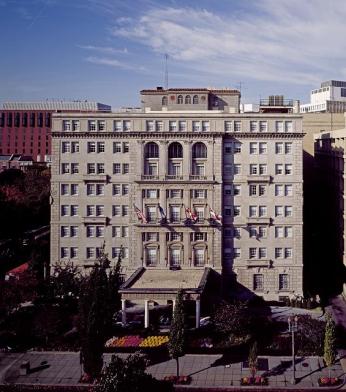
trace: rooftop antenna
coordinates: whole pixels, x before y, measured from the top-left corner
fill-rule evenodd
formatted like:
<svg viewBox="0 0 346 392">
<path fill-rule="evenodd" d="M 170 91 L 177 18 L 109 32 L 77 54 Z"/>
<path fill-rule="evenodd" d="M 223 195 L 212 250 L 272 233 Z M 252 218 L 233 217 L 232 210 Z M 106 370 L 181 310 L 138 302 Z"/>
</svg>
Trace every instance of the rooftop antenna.
<svg viewBox="0 0 346 392">
<path fill-rule="evenodd" d="M 164 54 L 165 64 L 165 88 L 167 91 L 168 87 L 168 54 L 166 53 Z"/>
</svg>

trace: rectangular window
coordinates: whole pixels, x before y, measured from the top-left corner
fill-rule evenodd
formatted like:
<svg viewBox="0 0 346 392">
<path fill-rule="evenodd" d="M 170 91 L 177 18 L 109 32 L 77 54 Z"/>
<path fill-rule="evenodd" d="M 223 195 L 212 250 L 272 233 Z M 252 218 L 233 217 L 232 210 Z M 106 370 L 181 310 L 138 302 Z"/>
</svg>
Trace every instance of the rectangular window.
<svg viewBox="0 0 346 392">
<path fill-rule="evenodd" d="M 96 216 L 104 216 L 104 205 L 96 205 Z"/>
<path fill-rule="evenodd" d="M 93 205 L 87 205 L 86 210 L 87 212 L 87 216 L 95 216 L 95 206 Z"/>
<path fill-rule="evenodd" d="M 187 128 L 186 123 L 186 121 L 179 121 L 179 131 L 184 132 L 186 132 Z"/>
<path fill-rule="evenodd" d="M 96 194 L 97 196 L 104 195 L 104 184 L 96 184 Z"/>
<path fill-rule="evenodd" d="M 285 196 L 293 196 L 293 185 L 291 184 L 286 184 L 285 187 Z"/>
<path fill-rule="evenodd" d="M 285 124 L 285 132 L 289 133 L 293 132 L 293 125 L 292 121 L 286 121 Z"/>
<path fill-rule="evenodd" d="M 69 251 L 68 247 L 61 247 L 60 250 L 60 254 L 61 258 L 68 258 L 69 256 Z"/>
<path fill-rule="evenodd" d="M 261 196 L 265 195 L 266 191 L 266 186 L 264 185 L 259 185 L 258 188 L 258 192 L 259 196 Z"/>
<path fill-rule="evenodd" d="M 171 252 L 170 257 L 171 255 L 170 262 L 171 266 L 179 266 L 181 261 L 181 253 L 180 249 L 171 249 Z"/>
<path fill-rule="evenodd" d="M 285 175 L 292 175 L 293 173 L 293 165 L 291 164 L 285 164 Z"/>
<path fill-rule="evenodd" d="M 284 196 L 284 185 L 276 184 L 275 187 L 275 196 Z"/>
<path fill-rule="evenodd" d="M 267 215 L 267 206 L 259 206 L 259 217 L 266 217 Z"/>
<path fill-rule="evenodd" d="M 115 216 L 120 216 L 121 214 L 121 206 L 119 205 L 113 205 L 112 208 L 112 215 Z"/>
<path fill-rule="evenodd" d="M 241 185 L 239 184 L 233 184 L 233 195 L 236 196 L 241 194 Z"/>
<path fill-rule="evenodd" d="M 169 131 L 174 132 L 178 131 L 177 130 L 177 122 L 175 121 L 169 121 Z"/>
<path fill-rule="evenodd" d="M 276 132 L 280 133 L 284 132 L 284 126 L 283 121 L 276 121 Z"/>
<path fill-rule="evenodd" d="M 266 132 L 267 132 L 268 128 L 268 125 L 266 121 L 260 121 L 259 124 L 259 131 L 263 133 Z"/>
<path fill-rule="evenodd" d="M 63 131 L 71 131 L 71 122 L 67 120 L 63 120 Z"/>
<path fill-rule="evenodd" d="M 104 226 L 96 226 L 96 237 L 104 237 Z"/>
<path fill-rule="evenodd" d="M 113 196 L 118 195 L 122 194 L 121 193 L 121 185 L 119 184 L 113 184 L 113 190 L 112 192 Z"/>
<path fill-rule="evenodd" d="M 71 226 L 70 229 L 70 236 L 73 237 L 78 237 L 78 226 Z"/>
<path fill-rule="evenodd" d="M 292 248 L 285 248 L 285 258 L 292 258 L 292 254 L 293 254 Z"/>
<path fill-rule="evenodd" d="M 94 259 L 95 257 L 95 248 L 91 247 L 87 247 L 86 250 L 86 258 L 89 259 Z"/>
<path fill-rule="evenodd" d="M 283 248 L 275 248 L 275 258 L 283 258 Z"/>
<path fill-rule="evenodd" d="M 129 211 L 129 207 L 127 205 L 123 205 L 122 208 L 122 216 L 128 216 Z"/>
<path fill-rule="evenodd" d="M 264 278 L 263 274 L 254 274 L 253 279 L 253 289 L 256 291 L 263 291 L 264 287 Z"/>
<path fill-rule="evenodd" d="M 122 132 L 123 128 L 122 125 L 122 121 L 120 120 L 115 120 L 114 123 L 114 132 Z"/>
<path fill-rule="evenodd" d="M 96 143 L 94 142 L 88 142 L 87 145 L 87 151 L 88 153 L 92 153 L 96 152 Z"/>
<path fill-rule="evenodd" d="M 91 132 L 95 132 L 96 130 L 96 121 L 94 120 L 89 120 L 88 123 L 88 130 Z"/>
<path fill-rule="evenodd" d="M 71 205 L 70 212 L 71 216 L 78 216 L 78 205 Z"/>
<path fill-rule="evenodd" d="M 194 252 L 194 262 L 195 266 L 204 266 L 205 262 L 205 253 L 204 249 L 195 249 Z"/>
<path fill-rule="evenodd" d="M 158 132 L 162 132 L 163 130 L 163 122 L 161 121 L 156 121 L 156 131 Z"/>
<path fill-rule="evenodd" d="M 79 142 L 71 142 L 71 152 L 74 153 L 78 153 L 79 151 Z"/>
<path fill-rule="evenodd" d="M 289 275 L 287 274 L 279 274 L 279 290 L 288 290 L 289 288 Z"/>
<path fill-rule="evenodd" d="M 250 175 L 257 175 L 258 173 L 258 168 L 256 164 L 250 164 Z"/>
<path fill-rule="evenodd" d="M 232 132 L 232 121 L 225 121 L 224 126 L 225 133 L 226 132 Z"/>
<path fill-rule="evenodd" d="M 193 121 L 192 124 L 192 128 L 193 132 L 200 132 L 201 130 L 201 125 L 200 121 Z"/>
<path fill-rule="evenodd" d="M 62 163 L 61 166 L 61 173 L 64 174 L 68 174 L 70 171 L 70 165 L 67 163 Z"/>
<path fill-rule="evenodd" d="M 104 163 L 97 163 L 97 174 L 104 174 L 105 172 L 105 168 Z"/>
<path fill-rule="evenodd" d="M 61 194 L 62 196 L 70 194 L 69 193 L 69 185 L 67 184 L 61 184 Z"/>
<path fill-rule="evenodd" d="M 234 121 L 234 132 L 241 132 L 242 128 L 241 125 L 241 121 Z"/>
<path fill-rule="evenodd" d="M 72 131 L 75 131 L 76 132 L 80 130 L 80 124 L 79 120 L 72 120 Z"/>
<path fill-rule="evenodd" d="M 241 164 L 234 164 L 233 167 L 233 173 L 234 175 L 241 174 Z"/>
<path fill-rule="evenodd" d="M 198 189 L 194 190 L 194 198 L 202 199 L 206 198 L 206 193 L 207 191 L 203 189 Z"/>
<path fill-rule="evenodd" d="M 276 164 L 275 167 L 275 173 L 276 175 L 280 175 L 284 174 L 284 165 L 282 164 Z"/>
<path fill-rule="evenodd" d="M 266 154 L 267 152 L 267 143 L 265 142 L 259 142 L 259 154 Z"/>
<path fill-rule="evenodd" d="M 256 196 L 257 194 L 257 186 L 255 185 L 249 185 L 249 195 L 252 196 Z"/>
<path fill-rule="evenodd" d="M 262 247 L 261 246 L 258 250 L 258 253 L 259 259 L 265 259 L 267 256 L 267 249 Z"/>
<path fill-rule="evenodd" d="M 266 238 L 267 236 L 267 228 L 263 226 L 260 226 L 258 230 L 258 236 L 261 238 Z"/>
<path fill-rule="evenodd" d="M 241 235 L 241 231 L 240 227 L 234 227 L 233 230 L 233 237 L 239 239 L 240 239 Z"/>
<path fill-rule="evenodd" d="M 95 184 L 88 184 L 86 185 L 87 189 L 87 196 L 91 196 L 95 195 Z"/>
<path fill-rule="evenodd" d="M 124 163 L 123 166 L 123 174 L 128 174 L 129 172 L 129 163 Z"/>
<path fill-rule="evenodd" d="M 113 174 L 121 174 L 121 164 L 119 163 L 113 163 Z"/>
<path fill-rule="evenodd" d="M 234 153 L 240 153 L 241 151 L 241 143 L 239 142 L 234 142 Z"/>
<path fill-rule="evenodd" d="M 171 206 L 171 221 L 174 222 L 179 222 L 180 220 L 180 207 L 178 206 Z"/>
<path fill-rule="evenodd" d="M 78 174 L 79 172 L 79 164 L 77 163 L 71 163 L 71 174 Z"/>
<path fill-rule="evenodd" d="M 251 247 L 249 249 L 249 259 L 256 259 L 257 257 L 257 248 Z"/>
<path fill-rule="evenodd" d="M 284 227 L 277 226 L 276 228 L 275 226 L 275 238 L 284 238 Z"/>
<path fill-rule="evenodd" d="M 284 210 L 283 206 L 275 206 L 275 217 L 280 217 L 284 216 Z"/>
<path fill-rule="evenodd" d="M 182 198 L 182 190 L 178 189 L 171 189 L 170 192 L 170 198 Z"/>
<path fill-rule="evenodd" d="M 157 257 L 157 248 L 147 248 L 146 251 L 146 262 L 147 266 L 153 266 L 157 265 L 158 258 Z"/>
<path fill-rule="evenodd" d="M 278 142 L 276 143 L 275 144 L 275 153 L 278 154 L 283 154 L 284 150 L 284 143 Z"/>
<path fill-rule="evenodd" d="M 123 153 L 128 153 L 129 151 L 129 143 L 127 142 L 123 142 Z"/>
<path fill-rule="evenodd" d="M 228 143 L 226 142 L 224 146 L 224 150 L 225 154 L 232 154 L 232 143 Z"/>
<path fill-rule="evenodd" d="M 210 125 L 209 121 L 202 121 L 202 132 L 209 132 L 210 130 Z"/>
<path fill-rule="evenodd" d="M 88 163 L 87 166 L 87 173 L 90 174 L 95 174 L 96 172 L 96 164 L 94 163 Z"/>
<path fill-rule="evenodd" d="M 123 130 L 126 132 L 131 131 L 131 121 L 129 120 L 124 120 L 123 123 Z"/>
<path fill-rule="evenodd" d="M 241 212 L 241 207 L 239 206 L 233 206 L 233 215 L 236 216 L 240 216 Z"/>
<path fill-rule="evenodd" d="M 98 123 L 98 131 L 102 132 L 106 130 L 106 124 L 104 120 L 99 120 Z"/>
<path fill-rule="evenodd" d="M 249 208 L 249 217 L 256 217 L 257 215 L 257 206 L 250 205 Z"/>
<path fill-rule="evenodd" d="M 258 132 L 258 122 L 256 121 L 250 121 L 250 132 Z"/>
<path fill-rule="evenodd" d="M 121 227 L 119 226 L 112 226 L 112 237 L 121 237 Z"/>
<path fill-rule="evenodd" d="M 126 238 L 129 237 L 129 228 L 127 226 L 123 226 L 122 229 L 122 236 Z"/>
<path fill-rule="evenodd" d="M 257 228 L 253 226 L 250 226 L 249 229 L 249 237 L 252 238 L 256 238 L 257 236 Z"/>
<path fill-rule="evenodd" d="M 70 257 L 73 259 L 78 257 L 78 248 L 76 247 L 71 247 L 70 250 Z"/>
<path fill-rule="evenodd" d="M 285 145 L 285 154 L 290 154 L 292 152 L 292 148 L 293 144 L 290 142 L 286 142 Z"/>
<path fill-rule="evenodd" d="M 292 217 L 293 215 L 293 207 L 291 206 L 285 206 L 285 217 Z"/>
<path fill-rule="evenodd" d="M 122 149 L 121 144 L 121 142 L 113 142 L 113 153 L 121 153 Z"/>
<path fill-rule="evenodd" d="M 150 232 L 146 233 L 146 240 L 152 242 L 154 242 L 158 241 L 158 233 L 154 232 Z M 173 234 L 177 234 L 175 233 L 170 233 Z"/>
<path fill-rule="evenodd" d="M 70 151 L 70 143 L 68 142 L 62 142 L 62 149 L 61 147 L 62 153 L 69 153 Z"/>
<path fill-rule="evenodd" d="M 97 152 L 100 153 L 104 153 L 105 151 L 105 143 L 103 142 L 98 142 L 97 145 Z"/>
<path fill-rule="evenodd" d="M 69 235 L 69 230 L 68 226 L 61 226 L 61 237 L 68 237 Z"/>
<path fill-rule="evenodd" d="M 129 193 L 129 185 L 127 184 L 123 184 L 122 187 L 122 195 L 128 195 Z"/>
<path fill-rule="evenodd" d="M 258 146 L 257 142 L 250 142 L 250 146 L 249 144 L 250 149 L 249 150 L 250 154 L 257 154 L 258 152 Z"/>
</svg>

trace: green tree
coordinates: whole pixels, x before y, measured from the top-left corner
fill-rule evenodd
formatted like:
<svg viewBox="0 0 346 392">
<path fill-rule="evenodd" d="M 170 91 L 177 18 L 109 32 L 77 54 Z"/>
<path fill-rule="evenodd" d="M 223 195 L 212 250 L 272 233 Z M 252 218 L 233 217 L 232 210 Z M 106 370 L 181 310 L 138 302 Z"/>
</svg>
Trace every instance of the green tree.
<svg viewBox="0 0 346 392">
<path fill-rule="evenodd" d="M 104 343 L 110 330 L 113 315 L 120 307 L 120 299 L 118 291 L 121 283 L 120 274 L 120 270 L 122 258 L 122 253 L 121 251 L 115 267 L 107 274 L 110 262 L 103 246 L 101 253 L 89 277 L 82 282 L 80 295 L 79 308 L 79 312 L 80 318 L 79 327 L 81 339 L 81 359 L 83 364 L 84 372 L 93 379 L 97 378 L 100 374 L 103 364 L 103 355 Z"/>
<path fill-rule="evenodd" d="M 241 303 L 227 303 L 223 302 L 217 309 L 213 317 L 213 322 L 216 332 L 223 336 L 227 336 L 231 340 L 237 340 L 239 337 L 246 340 L 250 338 L 251 332 L 251 327 L 253 318 L 249 312 L 245 304 Z"/>
<path fill-rule="evenodd" d="M 126 359 L 122 359 L 115 355 L 112 356 L 111 361 L 102 374 L 99 385 L 96 389 L 96 392 L 133 392 L 150 391 L 152 392 L 162 390 L 162 388 L 158 388 L 158 382 L 150 375 L 145 372 L 147 364 L 145 359 L 141 356 L 136 354 L 130 356 Z"/>
<path fill-rule="evenodd" d="M 107 304 L 109 292 L 108 291 L 108 279 L 106 271 L 107 265 L 107 256 L 102 254 L 97 263 L 94 267 L 90 275 L 82 285 L 82 289 L 80 295 L 80 303 L 79 307 L 80 321 L 81 353 L 81 359 L 85 374 L 92 379 L 97 378 L 101 372 L 103 364 L 103 350 L 106 337 L 108 308 L 105 304 Z"/>
<path fill-rule="evenodd" d="M 326 322 L 324 342 L 324 360 L 326 365 L 329 369 L 329 378 L 331 371 L 331 367 L 334 363 L 336 359 L 336 331 L 335 324 L 330 314 L 327 311 L 326 316 Z"/>
<path fill-rule="evenodd" d="M 185 344 L 185 328 L 184 321 L 185 323 L 184 302 L 184 290 L 179 290 L 176 300 L 173 315 L 169 338 L 168 347 L 169 353 L 172 358 L 176 360 L 177 370 L 177 377 L 179 377 L 179 357 L 184 356 Z"/>
<path fill-rule="evenodd" d="M 251 345 L 248 358 L 248 362 L 250 370 L 253 379 L 255 377 L 258 367 L 258 356 L 257 343 L 256 341 Z"/>
</svg>

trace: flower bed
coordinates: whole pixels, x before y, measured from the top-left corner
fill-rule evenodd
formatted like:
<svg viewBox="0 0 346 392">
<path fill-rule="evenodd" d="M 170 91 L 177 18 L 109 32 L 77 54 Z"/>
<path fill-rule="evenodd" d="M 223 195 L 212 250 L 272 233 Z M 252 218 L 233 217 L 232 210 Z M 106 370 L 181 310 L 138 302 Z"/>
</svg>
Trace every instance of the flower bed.
<svg viewBox="0 0 346 392">
<path fill-rule="evenodd" d="M 164 377 L 164 381 L 168 381 L 174 384 L 187 385 L 191 383 L 191 379 L 192 380 L 190 376 L 181 376 L 177 377 L 177 376 L 172 375 L 170 376 L 166 376 Z"/>
<path fill-rule="evenodd" d="M 128 336 L 118 337 L 114 337 L 108 340 L 105 344 L 105 348 L 153 348 L 160 347 L 166 344 L 169 340 L 168 336 L 149 336 L 145 338 L 141 337 L 138 335 L 130 335 Z"/>
<path fill-rule="evenodd" d="M 336 377 L 320 377 L 318 380 L 318 382 L 319 386 L 324 387 L 332 386 L 336 386 L 340 385 L 342 381 L 340 378 Z"/>
<path fill-rule="evenodd" d="M 145 339 L 137 335 L 133 335 L 135 336 L 114 337 L 110 339 L 105 343 L 105 347 L 108 348 L 116 348 L 135 347 L 139 347 L 142 342 Z"/>
<path fill-rule="evenodd" d="M 142 341 L 139 345 L 139 347 L 147 347 L 145 348 L 159 347 L 165 345 L 168 341 L 169 340 L 168 336 L 148 336 L 147 338 Z"/>
<path fill-rule="evenodd" d="M 243 386 L 249 386 L 253 385 L 260 386 L 264 386 L 268 385 L 268 379 L 264 377 L 260 376 L 255 376 L 257 377 L 242 377 L 240 381 L 240 384 Z"/>
</svg>

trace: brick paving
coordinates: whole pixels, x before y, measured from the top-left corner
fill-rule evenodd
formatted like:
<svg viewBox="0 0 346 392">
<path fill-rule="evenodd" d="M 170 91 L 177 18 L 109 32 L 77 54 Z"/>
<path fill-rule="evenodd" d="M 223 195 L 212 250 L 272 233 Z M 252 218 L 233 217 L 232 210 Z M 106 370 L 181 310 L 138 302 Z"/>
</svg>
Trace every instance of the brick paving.
<svg viewBox="0 0 346 392">
<path fill-rule="evenodd" d="M 21 354 L 0 354 L 0 383 L 66 385 L 77 385 L 81 374 L 81 367 L 79 361 L 79 353 L 31 352 Z M 231 388 L 240 387 L 240 377 L 249 376 L 249 370 L 246 363 L 240 362 L 231 363 L 220 355 L 186 355 L 180 359 L 180 374 L 192 376 L 191 388 Z M 297 389 L 312 389 L 318 386 L 317 379 L 322 376 L 328 376 L 328 370 L 324 367 L 322 358 L 317 357 L 297 358 L 296 371 L 297 385 L 291 385 L 292 371 L 291 357 L 258 357 L 261 365 L 258 375 L 268 376 L 269 388 L 276 389 L 280 388 Z M 147 371 L 158 379 L 162 379 L 166 376 L 176 374 L 176 362 L 172 360 L 167 360 L 148 367 Z M 22 362 L 29 360 L 32 371 L 27 375 L 19 375 L 19 367 Z M 345 377 L 345 374 L 338 361 L 331 371 L 332 377 Z M 105 363 L 110 360 L 111 354 L 105 354 Z M 118 354 L 124 358 L 128 354 Z"/>
</svg>

